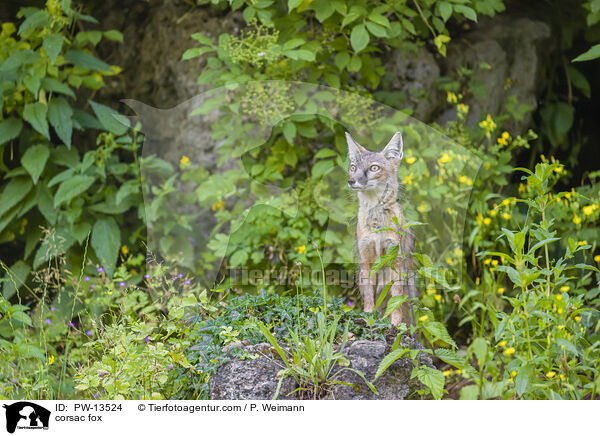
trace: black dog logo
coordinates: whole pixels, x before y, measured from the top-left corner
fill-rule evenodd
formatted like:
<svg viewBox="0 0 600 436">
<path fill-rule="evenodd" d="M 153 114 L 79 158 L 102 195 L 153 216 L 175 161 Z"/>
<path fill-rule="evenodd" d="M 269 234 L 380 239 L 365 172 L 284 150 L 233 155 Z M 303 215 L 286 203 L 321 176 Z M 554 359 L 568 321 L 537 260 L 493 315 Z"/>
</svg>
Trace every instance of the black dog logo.
<svg viewBox="0 0 600 436">
<path fill-rule="evenodd" d="M 20 428 L 39 428 L 48 429 L 50 415 L 50 411 L 34 403 L 23 401 L 21 402 L 17 402 L 10 405 L 2 405 L 6 410 L 6 426 L 8 433 L 13 434 L 18 425 Z"/>
</svg>

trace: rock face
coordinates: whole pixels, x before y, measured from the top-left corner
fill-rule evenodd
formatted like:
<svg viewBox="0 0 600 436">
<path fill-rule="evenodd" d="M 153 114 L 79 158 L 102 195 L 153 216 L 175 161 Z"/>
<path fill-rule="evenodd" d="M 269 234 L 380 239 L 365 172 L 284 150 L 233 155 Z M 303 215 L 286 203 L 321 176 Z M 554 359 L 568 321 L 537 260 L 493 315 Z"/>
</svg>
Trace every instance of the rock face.
<svg viewBox="0 0 600 436">
<path fill-rule="evenodd" d="M 484 94 L 464 101 L 471 106 L 467 121 L 472 124 L 480 120 L 482 114 L 499 114 L 510 96 L 514 96 L 519 104 L 526 104 L 534 111 L 537 107 L 537 95 L 543 88 L 544 83 L 540 79 L 552 47 L 549 26 L 544 23 L 526 18 L 516 18 L 508 16 L 498 16 L 491 20 L 483 20 L 475 29 L 448 45 L 448 49 L 446 70 L 450 72 L 462 67 L 473 70 L 472 81 Z M 512 133 L 517 134 L 523 133 L 532 118 L 530 112 L 520 120 L 515 121 L 511 127 Z M 456 117 L 455 110 L 448 110 L 439 118 L 442 122 Z M 490 67 L 482 67 L 483 63 L 487 63 Z"/>
<path fill-rule="evenodd" d="M 273 398 L 278 382 L 277 373 L 285 367 L 272 348 L 267 343 L 253 346 L 242 347 L 244 351 L 254 358 L 242 359 L 236 356 L 220 367 L 211 380 L 211 398 L 229 400 L 233 399 L 256 400 L 267 400 Z M 368 399 L 387 400 L 416 399 L 423 398 L 415 392 L 423 387 L 418 380 L 410 378 L 413 365 L 411 360 L 402 358 L 394 362 L 374 384 L 380 395 L 375 395 L 356 373 L 349 371 L 342 371 L 336 380 L 354 385 L 354 387 L 342 385 L 333 385 L 323 399 L 340 399 L 349 400 Z M 350 363 L 349 367 L 361 371 L 368 381 L 372 381 L 381 361 L 389 351 L 389 345 L 382 341 L 359 340 L 352 343 L 347 347 L 345 354 Z M 299 399 L 298 391 L 288 395 L 298 387 L 292 377 L 285 377 L 278 399 Z M 420 354 L 420 364 L 434 367 L 428 355 Z M 333 373 L 342 368 L 337 367 Z M 407 337 L 406 344 L 411 341 Z"/>
</svg>

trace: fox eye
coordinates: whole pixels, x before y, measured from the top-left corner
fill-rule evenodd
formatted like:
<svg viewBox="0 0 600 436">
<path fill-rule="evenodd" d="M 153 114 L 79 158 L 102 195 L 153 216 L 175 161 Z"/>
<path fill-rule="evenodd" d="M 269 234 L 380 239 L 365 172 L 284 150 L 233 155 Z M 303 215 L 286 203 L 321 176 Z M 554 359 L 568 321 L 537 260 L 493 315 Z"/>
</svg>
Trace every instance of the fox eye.
<svg viewBox="0 0 600 436">
<path fill-rule="evenodd" d="M 377 165 L 373 165 L 370 167 L 370 171 L 375 172 L 379 170 L 380 168 L 381 167 Z"/>
<path fill-rule="evenodd" d="M 356 169 L 356 166 L 352 164 L 351 166 L 350 164 L 350 169 L 353 173 Z"/>
</svg>

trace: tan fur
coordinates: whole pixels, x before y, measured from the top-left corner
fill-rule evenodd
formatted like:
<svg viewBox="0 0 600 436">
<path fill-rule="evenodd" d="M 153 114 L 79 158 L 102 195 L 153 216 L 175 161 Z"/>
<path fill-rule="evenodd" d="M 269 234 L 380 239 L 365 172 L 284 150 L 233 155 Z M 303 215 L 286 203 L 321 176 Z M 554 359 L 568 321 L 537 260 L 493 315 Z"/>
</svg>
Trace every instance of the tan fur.
<svg viewBox="0 0 600 436">
<path fill-rule="evenodd" d="M 389 281 L 394 280 L 387 297 L 408 295 L 408 285 L 413 276 L 414 264 L 413 258 L 409 255 L 414 249 L 414 238 L 410 229 L 404 230 L 406 223 L 402 208 L 397 199 L 398 189 L 398 179 L 397 172 L 403 154 L 401 133 L 396 133 L 382 152 L 370 152 L 354 141 L 350 135 L 346 134 L 348 145 L 348 156 L 350 161 L 348 187 L 357 191 L 359 203 L 357 230 L 357 240 L 360 270 L 359 279 L 359 288 L 364 302 L 364 311 L 372 313 L 379 295 Z M 401 249 L 394 263 L 394 268 L 384 267 L 371 277 L 367 277 L 374 262 L 391 247 L 398 244 L 398 232 L 401 233 Z M 390 321 L 397 326 L 403 321 L 408 322 L 408 304 L 404 304 L 390 315 Z M 391 228 L 395 230 L 375 232 L 382 228 Z M 393 217 L 397 217 L 400 228 L 393 222 Z M 386 304 L 382 304 L 379 309 L 383 312 Z M 403 261 L 402 253 L 407 254 Z"/>
</svg>

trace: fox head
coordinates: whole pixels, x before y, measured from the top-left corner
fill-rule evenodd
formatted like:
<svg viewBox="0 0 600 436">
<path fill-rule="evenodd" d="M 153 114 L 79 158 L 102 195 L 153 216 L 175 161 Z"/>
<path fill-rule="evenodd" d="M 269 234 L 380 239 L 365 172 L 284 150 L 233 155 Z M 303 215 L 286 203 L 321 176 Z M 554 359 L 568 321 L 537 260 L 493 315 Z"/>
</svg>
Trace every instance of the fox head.
<svg viewBox="0 0 600 436">
<path fill-rule="evenodd" d="M 370 191 L 377 190 L 391 183 L 397 186 L 397 173 L 400 162 L 403 156 L 403 145 L 401 133 L 397 132 L 381 152 L 372 152 L 367 150 L 355 141 L 348 132 L 346 136 L 348 147 L 348 156 L 350 163 L 348 171 L 349 178 L 348 185 L 352 190 L 361 191 Z"/>
</svg>

